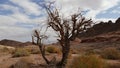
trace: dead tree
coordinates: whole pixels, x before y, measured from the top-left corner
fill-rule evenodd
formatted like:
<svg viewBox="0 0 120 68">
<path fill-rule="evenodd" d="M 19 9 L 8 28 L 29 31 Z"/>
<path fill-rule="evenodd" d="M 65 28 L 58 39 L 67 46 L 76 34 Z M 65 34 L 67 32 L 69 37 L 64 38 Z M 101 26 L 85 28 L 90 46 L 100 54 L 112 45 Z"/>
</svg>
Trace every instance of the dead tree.
<svg viewBox="0 0 120 68">
<path fill-rule="evenodd" d="M 45 47 L 42 43 L 42 39 L 47 38 L 47 36 L 43 35 L 42 36 L 38 30 L 34 30 L 32 37 L 32 43 L 39 46 L 40 51 L 43 58 L 48 65 L 50 63 L 48 59 L 46 58 L 45 53 Z M 35 40 L 36 40 L 36 41 L 35 42 Z"/>
<path fill-rule="evenodd" d="M 88 27 L 89 28 L 91 25 L 92 21 L 91 19 L 87 19 L 84 17 L 83 17 L 81 13 L 77 13 L 70 16 L 72 17 L 69 19 L 65 19 L 61 17 L 63 16 L 60 16 L 60 12 L 56 9 L 54 9 L 49 6 L 50 7 L 45 7 L 46 10 L 48 15 L 48 19 L 47 24 L 48 22 L 48 27 L 51 27 L 56 33 L 57 31 L 57 34 L 59 38 L 57 39 L 60 44 L 62 48 L 62 58 L 57 64 L 56 62 L 56 67 L 59 68 L 64 68 L 67 62 L 68 57 L 70 49 L 70 41 L 73 41 L 77 38 L 75 37 L 78 37 L 79 33 L 86 31 Z M 35 44 L 39 45 L 39 48 L 41 52 L 43 58 L 49 66 L 50 62 L 45 56 L 45 46 L 43 46 L 41 41 L 44 36 L 40 35 L 40 33 L 36 30 L 33 32 L 35 33 L 32 39 L 34 39 L 34 37 L 38 38 L 36 39 L 36 43 L 34 42 Z"/>
<path fill-rule="evenodd" d="M 72 17 L 69 19 L 65 19 L 61 17 L 63 16 L 60 16 L 60 12 L 56 9 L 50 8 L 51 7 L 46 7 L 46 9 L 48 16 L 48 26 L 50 27 L 55 31 L 56 31 L 59 38 L 60 39 L 57 39 L 59 42 L 62 48 L 62 57 L 61 61 L 57 63 L 58 68 L 64 68 L 67 62 L 68 55 L 70 50 L 70 41 L 74 41 L 77 36 L 78 38 L 79 33 L 86 31 L 88 27 L 89 28 L 91 25 L 92 21 L 91 19 L 87 19 L 84 17 L 83 17 L 81 13 L 77 13 L 70 16 Z"/>
</svg>

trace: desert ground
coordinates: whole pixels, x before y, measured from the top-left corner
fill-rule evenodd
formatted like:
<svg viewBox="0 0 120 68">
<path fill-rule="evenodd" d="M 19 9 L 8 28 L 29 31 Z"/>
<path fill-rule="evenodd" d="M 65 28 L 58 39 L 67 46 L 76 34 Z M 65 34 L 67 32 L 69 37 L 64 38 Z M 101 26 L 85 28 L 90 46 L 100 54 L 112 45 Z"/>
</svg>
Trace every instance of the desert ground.
<svg viewBox="0 0 120 68">
<path fill-rule="evenodd" d="M 71 42 L 71 48 L 70 55 L 69 55 L 67 68 L 69 68 L 69 65 L 73 63 L 71 62 L 74 61 L 74 58 L 80 56 L 85 55 L 89 56 L 90 55 L 94 55 L 98 56 L 104 60 L 109 67 L 110 68 L 120 68 L 120 31 L 116 32 L 113 32 L 106 34 L 99 35 L 95 37 L 86 38 L 81 40 L 76 39 L 75 41 Z M 0 68 L 46 68 L 45 65 L 46 65 L 45 62 L 42 57 L 39 50 L 39 47 L 35 45 L 31 45 L 20 47 L 16 47 L 10 46 L 0 45 Z M 61 59 L 61 55 L 60 48 L 61 50 L 59 43 L 56 43 L 52 44 L 46 45 L 46 55 L 49 59 L 50 60 L 54 58 L 52 57 L 56 57 L 58 61 Z M 53 49 L 49 50 L 50 46 Z"/>
</svg>

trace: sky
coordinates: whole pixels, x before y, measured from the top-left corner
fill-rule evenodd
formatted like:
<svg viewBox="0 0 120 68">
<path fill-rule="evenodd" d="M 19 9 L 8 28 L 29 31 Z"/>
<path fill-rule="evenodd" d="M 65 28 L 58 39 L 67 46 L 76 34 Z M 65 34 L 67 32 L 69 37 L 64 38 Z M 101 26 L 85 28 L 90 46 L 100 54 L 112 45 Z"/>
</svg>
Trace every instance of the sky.
<svg viewBox="0 0 120 68">
<path fill-rule="evenodd" d="M 115 21 L 119 16 L 120 18 L 120 0 L 0 0 L 0 40 L 4 39 L 8 39 L 20 41 L 24 42 L 28 41 L 32 41 L 31 40 L 32 31 L 35 29 L 39 29 L 41 26 L 45 26 L 47 17 L 46 11 L 45 11 L 43 6 L 42 5 L 41 7 L 42 3 L 54 2 L 54 4 L 60 11 L 61 15 L 62 15 L 66 18 L 73 14 L 81 11 L 85 11 L 86 13 L 83 15 L 88 18 L 92 18 L 95 22 L 100 21 L 106 21 L 110 20 Z M 54 35 L 52 30 L 48 30 L 47 33 L 47 34 L 49 37 L 48 41 L 46 42 L 54 42 L 55 40 Z"/>
</svg>

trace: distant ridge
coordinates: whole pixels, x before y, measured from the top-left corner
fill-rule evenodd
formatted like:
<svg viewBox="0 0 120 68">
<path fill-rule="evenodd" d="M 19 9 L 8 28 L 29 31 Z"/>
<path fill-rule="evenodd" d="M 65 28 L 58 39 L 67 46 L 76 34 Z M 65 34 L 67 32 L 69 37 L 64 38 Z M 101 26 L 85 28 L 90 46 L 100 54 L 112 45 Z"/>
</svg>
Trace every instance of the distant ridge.
<svg viewBox="0 0 120 68">
<path fill-rule="evenodd" d="M 80 33 L 78 37 L 81 39 L 81 43 L 86 43 L 101 42 L 120 42 L 120 16 L 114 23 L 110 20 L 107 22 L 101 22 L 97 24 L 96 24 L 92 27 L 87 30 L 86 32 Z"/>
<path fill-rule="evenodd" d="M 101 22 L 97 24 L 96 24 L 92 27 L 87 30 L 86 32 L 80 33 L 78 37 L 80 38 L 85 37 L 91 37 L 96 36 L 102 34 L 108 33 L 109 32 L 120 31 L 120 16 L 114 23 L 110 20 L 107 22 Z"/>
<path fill-rule="evenodd" d="M 0 41 L 0 45 L 10 46 L 15 47 L 21 47 L 31 45 L 33 44 L 30 42 L 25 42 L 25 43 L 13 40 L 4 39 Z"/>
<path fill-rule="evenodd" d="M 110 32 L 105 34 L 97 35 L 97 36 L 85 38 L 81 40 L 81 43 L 87 43 L 100 42 L 120 42 L 120 31 L 113 31 L 115 32 Z"/>
</svg>

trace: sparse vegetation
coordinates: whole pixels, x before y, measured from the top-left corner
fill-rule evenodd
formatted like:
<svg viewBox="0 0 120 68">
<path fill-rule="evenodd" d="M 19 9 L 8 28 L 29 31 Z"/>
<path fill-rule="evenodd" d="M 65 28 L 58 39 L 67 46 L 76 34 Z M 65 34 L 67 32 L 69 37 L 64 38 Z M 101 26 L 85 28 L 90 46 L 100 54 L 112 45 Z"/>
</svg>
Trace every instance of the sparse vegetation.
<svg viewBox="0 0 120 68">
<path fill-rule="evenodd" d="M 14 47 L 6 46 L 0 45 L 0 52 L 5 53 L 11 53 L 16 49 Z"/>
<path fill-rule="evenodd" d="M 46 48 L 46 52 L 51 53 L 56 53 L 60 54 L 61 51 L 59 51 L 61 50 L 54 46 L 49 46 Z"/>
<path fill-rule="evenodd" d="M 115 48 L 107 48 L 103 50 L 101 56 L 106 59 L 114 59 L 112 60 L 120 59 L 120 54 L 119 50 L 118 50 Z"/>
<path fill-rule="evenodd" d="M 80 52 L 78 50 L 72 49 L 70 51 L 71 54 L 78 54 Z"/>
<path fill-rule="evenodd" d="M 107 65 L 104 61 L 104 60 L 99 57 L 95 55 L 85 55 L 83 56 L 75 57 L 72 62 L 71 64 L 68 64 L 68 68 L 106 68 L 107 66 Z"/>
<path fill-rule="evenodd" d="M 2 50 L 4 52 L 8 52 L 10 50 L 6 47 L 3 47 Z"/>
<path fill-rule="evenodd" d="M 18 48 L 12 53 L 13 55 L 13 57 L 17 57 L 28 56 L 30 55 L 30 52 L 27 50 L 23 48 Z"/>
<path fill-rule="evenodd" d="M 40 50 L 38 49 L 31 49 L 30 53 L 33 54 L 40 54 Z"/>
<path fill-rule="evenodd" d="M 87 50 L 85 54 L 88 55 L 100 54 L 101 52 L 101 50 L 97 49 L 89 49 L 91 50 Z"/>
<path fill-rule="evenodd" d="M 57 53 L 56 48 L 51 46 L 50 46 L 46 48 L 46 51 L 50 53 Z"/>
<path fill-rule="evenodd" d="M 40 52 L 39 48 L 25 48 L 26 50 L 30 52 L 30 54 L 40 54 Z"/>
</svg>

